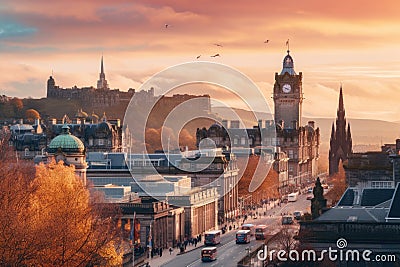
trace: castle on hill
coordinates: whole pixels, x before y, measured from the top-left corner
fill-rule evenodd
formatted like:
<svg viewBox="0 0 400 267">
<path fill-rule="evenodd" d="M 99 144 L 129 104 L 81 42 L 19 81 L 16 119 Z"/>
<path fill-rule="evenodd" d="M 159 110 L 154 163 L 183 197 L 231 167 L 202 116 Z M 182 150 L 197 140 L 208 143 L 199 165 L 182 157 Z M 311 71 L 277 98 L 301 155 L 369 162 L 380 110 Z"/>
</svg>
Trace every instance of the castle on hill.
<svg viewBox="0 0 400 267">
<path fill-rule="evenodd" d="M 92 86 L 79 88 L 75 86 L 71 88 L 64 88 L 57 86 L 55 80 L 51 75 L 47 82 L 47 98 L 60 99 L 77 100 L 84 101 L 87 103 L 91 103 L 93 107 L 108 107 L 125 103 L 127 104 L 135 93 L 135 89 L 130 88 L 127 93 L 118 89 L 110 89 L 108 83 L 106 79 L 104 69 L 103 58 L 102 56 L 99 78 L 96 88 Z M 148 92 L 149 94 L 154 93 L 152 92 Z"/>
</svg>

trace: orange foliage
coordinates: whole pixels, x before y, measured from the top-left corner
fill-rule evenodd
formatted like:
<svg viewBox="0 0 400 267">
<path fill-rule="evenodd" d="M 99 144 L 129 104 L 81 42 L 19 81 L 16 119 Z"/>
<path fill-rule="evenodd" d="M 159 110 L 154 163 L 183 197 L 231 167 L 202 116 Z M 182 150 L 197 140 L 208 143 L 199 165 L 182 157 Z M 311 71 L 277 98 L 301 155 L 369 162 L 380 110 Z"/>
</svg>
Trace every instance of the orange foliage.
<svg viewBox="0 0 400 267">
<path fill-rule="evenodd" d="M 261 199 L 271 198 L 275 198 L 279 196 L 278 189 L 279 182 L 278 177 L 278 173 L 271 168 L 262 183 L 254 192 L 250 193 L 248 190 L 250 183 L 253 178 L 256 169 L 261 157 L 253 155 L 248 158 L 248 161 L 246 165 L 246 158 L 238 158 L 239 177 L 241 177 L 238 184 L 239 192 L 239 197 L 251 194 L 254 202 L 259 203 Z"/>
<path fill-rule="evenodd" d="M 344 193 L 347 187 L 345 173 L 343 166 L 343 164 L 339 164 L 339 172 L 328 178 L 328 182 L 333 185 L 332 187 L 326 195 L 325 193 L 325 198 L 331 201 L 332 205 L 334 205 L 339 201 L 341 197 Z"/>
</svg>

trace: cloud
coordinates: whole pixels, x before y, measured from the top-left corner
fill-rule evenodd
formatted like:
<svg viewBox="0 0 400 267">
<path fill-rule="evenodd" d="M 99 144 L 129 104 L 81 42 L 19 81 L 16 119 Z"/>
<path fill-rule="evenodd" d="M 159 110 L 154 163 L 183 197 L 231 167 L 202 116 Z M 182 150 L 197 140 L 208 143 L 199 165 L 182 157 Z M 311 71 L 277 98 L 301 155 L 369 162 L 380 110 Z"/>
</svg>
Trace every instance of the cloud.
<svg viewBox="0 0 400 267">
<path fill-rule="evenodd" d="M 34 34 L 38 30 L 36 28 L 24 26 L 24 25 L 12 21 L 1 19 L 0 20 L 0 40 L 3 39 L 8 39 L 12 37 L 16 37 L 27 36 Z"/>
</svg>

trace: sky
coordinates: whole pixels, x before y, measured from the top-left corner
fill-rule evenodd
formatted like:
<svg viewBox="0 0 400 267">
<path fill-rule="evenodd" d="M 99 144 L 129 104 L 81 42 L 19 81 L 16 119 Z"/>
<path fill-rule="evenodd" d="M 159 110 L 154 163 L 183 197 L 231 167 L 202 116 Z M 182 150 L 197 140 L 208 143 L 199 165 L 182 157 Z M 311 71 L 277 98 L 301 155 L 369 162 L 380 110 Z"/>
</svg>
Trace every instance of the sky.
<svg viewBox="0 0 400 267">
<path fill-rule="evenodd" d="M 241 1 L 215 1 L 207 0 L 185 1 L 135 0 L 55 1 L 1 0 L 0 5 L 0 94 L 11 96 L 40 98 L 46 96 L 46 81 L 52 73 L 59 87 L 86 86 L 96 86 L 100 67 L 100 58 L 104 55 L 105 73 L 110 87 L 125 91 L 131 88 L 138 88 L 148 79 L 165 68 L 190 61 L 201 60 L 220 63 L 234 68 L 253 80 L 267 98 L 268 103 L 272 106 L 271 97 L 275 72 L 280 72 L 287 48 L 285 43 L 288 38 L 296 72 L 303 72 L 303 90 L 304 94 L 303 115 L 309 117 L 335 117 L 338 104 L 339 87 L 343 85 L 344 99 L 347 117 L 398 121 L 400 112 L 400 55 L 399 51 L 400 43 L 400 3 L 396 0 L 371 1 L 367 0 L 335 1 L 308 0 L 302 1 L 253 0 Z M 209 57 L 218 53 L 220 57 Z"/>
</svg>

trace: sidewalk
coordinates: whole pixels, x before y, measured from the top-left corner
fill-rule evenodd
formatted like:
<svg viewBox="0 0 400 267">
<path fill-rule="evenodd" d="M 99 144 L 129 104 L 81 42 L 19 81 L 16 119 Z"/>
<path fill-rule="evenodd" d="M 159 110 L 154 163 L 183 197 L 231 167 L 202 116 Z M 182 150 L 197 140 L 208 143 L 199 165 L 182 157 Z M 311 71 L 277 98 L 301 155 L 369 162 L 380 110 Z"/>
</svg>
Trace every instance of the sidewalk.
<svg viewBox="0 0 400 267">
<path fill-rule="evenodd" d="M 180 253 L 180 249 L 178 248 L 174 248 L 170 256 L 169 249 L 163 249 L 162 258 L 158 255 L 154 255 L 153 258 L 149 258 L 149 263 L 151 267 L 159 267 L 165 264 L 174 259 L 182 254 L 184 254 L 190 251 L 204 247 L 203 243 L 202 242 L 197 244 L 197 246 L 188 244 L 185 252 L 184 253 Z M 199 258 L 200 256 L 200 251 L 199 253 Z"/>
</svg>

